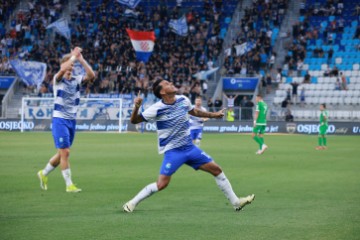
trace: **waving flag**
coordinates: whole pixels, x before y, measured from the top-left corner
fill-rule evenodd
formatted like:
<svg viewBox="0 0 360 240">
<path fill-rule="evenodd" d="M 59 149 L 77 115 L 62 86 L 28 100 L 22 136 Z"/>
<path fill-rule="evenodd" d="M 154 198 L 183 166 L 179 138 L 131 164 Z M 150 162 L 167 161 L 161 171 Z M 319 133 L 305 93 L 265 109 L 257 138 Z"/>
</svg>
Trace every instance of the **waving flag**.
<svg viewBox="0 0 360 240">
<path fill-rule="evenodd" d="M 46 29 L 55 28 L 55 31 L 59 33 L 61 35 L 68 39 L 72 38 L 71 37 L 70 29 L 68 23 L 68 21 L 64 18 L 62 18 L 52 23 L 46 27 Z"/>
<path fill-rule="evenodd" d="M 154 31 L 147 32 L 143 31 L 133 31 L 135 30 L 126 29 L 127 32 L 131 40 L 133 46 L 136 52 L 136 57 L 138 61 L 148 62 L 149 59 L 152 53 L 154 47 L 155 35 Z"/>
<path fill-rule="evenodd" d="M 10 63 L 12 67 L 27 86 L 37 86 L 38 90 L 40 88 L 41 84 L 45 78 L 46 72 L 47 67 L 45 63 L 32 61 L 11 60 Z"/>
<path fill-rule="evenodd" d="M 138 5 L 141 0 L 117 0 L 118 3 L 125 5 L 133 9 L 134 8 Z"/>
<path fill-rule="evenodd" d="M 235 46 L 236 52 L 236 54 L 237 56 L 245 54 L 250 51 L 255 47 L 257 46 L 254 43 L 250 42 L 245 42 L 245 43 L 238 45 Z"/>
<path fill-rule="evenodd" d="M 217 68 L 213 68 L 205 71 L 205 70 L 198 72 L 191 76 L 195 77 L 200 80 L 206 80 L 208 79 L 208 75 L 209 76 L 216 72 L 219 68 L 220 67 L 215 67 Z"/>
<path fill-rule="evenodd" d="M 181 36 L 187 36 L 188 32 L 188 28 L 187 21 L 185 15 L 184 16 L 177 20 L 173 20 L 175 19 L 169 21 L 169 26 L 172 30 L 172 31 Z"/>
</svg>

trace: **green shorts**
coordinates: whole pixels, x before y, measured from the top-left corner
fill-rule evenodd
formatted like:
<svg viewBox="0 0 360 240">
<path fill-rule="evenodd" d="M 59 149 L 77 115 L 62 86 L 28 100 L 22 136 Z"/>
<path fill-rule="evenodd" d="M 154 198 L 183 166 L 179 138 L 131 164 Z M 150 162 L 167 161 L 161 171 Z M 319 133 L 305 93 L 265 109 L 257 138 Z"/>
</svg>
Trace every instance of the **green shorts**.
<svg viewBox="0 0 360 240">
<path fill-rule="evenodd" d="M 328 127 L 328 125 L 320 125 L 319 130 L 319 135 L 325 135 L 327 131 Z"/>
<path fill-rule="evenodd" d="M 253 127 L 253 133 L 257 133 L 264 134 L 265 132 L 266 126 L 264 125 L 255 125 L 257 126 Z"/>
</svg>

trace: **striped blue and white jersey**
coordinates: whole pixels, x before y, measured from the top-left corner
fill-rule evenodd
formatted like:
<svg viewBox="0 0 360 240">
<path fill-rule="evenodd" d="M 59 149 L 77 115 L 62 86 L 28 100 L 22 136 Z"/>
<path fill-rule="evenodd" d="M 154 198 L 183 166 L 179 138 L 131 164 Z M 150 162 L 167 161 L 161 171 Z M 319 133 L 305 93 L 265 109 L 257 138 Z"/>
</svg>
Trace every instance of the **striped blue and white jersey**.
<svg viewBox="0 0 360 240">
<path fill-rule="evenodd" d="M 60 81 L 56 81 L 56 74 L 53 79 L 54 83 L 54 98 L 55 96 L 54 106 L 53 117 L 68 119 L 75 119 L 79 104 L 80 100 L 80 85 L 82 80 L 84 76 L 72 76 L 70 81 L 63 77 Z"/>
<path fill-rule="evenodd" d="M 204 123 L 203 118 L 197 117 L 190 115 L 190 130 L 197 129 L 202 129 L 204 125 Z M 206 112 L 207 110 L 203 107 L 201 105 L 200 110 Z"/>
<path fill-rule="evenodd" d="M 169 105 L 164 103 L 163 101 L 159 101 L 148 108 L 143 112 L 141 114 L 145 121 L 154 121 L 156 122 L 158 137 L 158 147 L 159 155 L 171 149 L 177 148 L 188 145 L 192 144 L 189 127 L 189 116 L 188 112 L 192 110 L 193 106 L 188 98 L 182 95 L 175 95 L 176 100 L 173 104 Z"/>
</svg>

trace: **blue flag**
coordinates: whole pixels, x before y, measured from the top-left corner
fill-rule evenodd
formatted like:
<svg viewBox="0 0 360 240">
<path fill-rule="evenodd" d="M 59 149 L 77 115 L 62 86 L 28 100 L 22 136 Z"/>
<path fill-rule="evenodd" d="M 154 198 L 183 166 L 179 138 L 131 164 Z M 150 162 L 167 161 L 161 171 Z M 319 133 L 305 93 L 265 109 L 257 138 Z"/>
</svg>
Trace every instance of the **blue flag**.
<svg viewBox="0 0 360 240">
<path fill-rule="evenodd" d="M 118 3 L 125 5 L 133 9 L 138 5 L 141 0 L 117 0 Z"/>
<path fill-rule="evenodd" d="M 10 63 L 12 67 L 16 72 L 23 82 L 28 86 L 35 86 L 39 89 L 41 85 L 45 78 L 46 72 L 47 67 L 45 63 L 32 61 L 31 61 L 10 60 Z"/>
<path fill-rule="evenodd" d="M 68 23 L 68 21 L 64 18 L 62 18 L 52 23 L 45 28 L 47 29 L 54 28 L 56 32 L 57 32 L 61 35 L 65 37 L 66 39 L 70 39 L 71 38 L 71 34 L 70 29 Z"/>
<path fill-rule="evenodd" d="M 170 27 L 172 31 L 181 36 L 187 36 L 188 34 L 188 28 L 187 21 L 185 15 L 184 16 L 177 20 L 172 19 L 172 20 L 169 21 L 169 27 Z"/>
</svg>

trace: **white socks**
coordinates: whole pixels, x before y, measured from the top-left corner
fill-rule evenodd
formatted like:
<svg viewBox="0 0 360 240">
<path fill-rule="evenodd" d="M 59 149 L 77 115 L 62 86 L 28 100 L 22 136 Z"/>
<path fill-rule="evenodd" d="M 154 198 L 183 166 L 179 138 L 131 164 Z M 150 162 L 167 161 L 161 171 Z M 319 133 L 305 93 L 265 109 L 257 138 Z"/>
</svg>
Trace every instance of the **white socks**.
<svg viewBox="0 0 360 240">
<path fill-rule="evenodd" d="M 239 199 L 233 191 L 232 187 L 229 181 L 223 172 L 222 173 L 215 177 L 215 180 L 219 188 L 220 188 L 232 205 L 234 205 L 238 204 L 239 200 Z"/>
<path fill-rule="evenodd" d="M 62 170 L 62 174 L 65 181 L 67 187 L 73 184 L 71 178 L 71 171 L 69 167 L 68 169 Z"/>
<path fill-rule="evenodd" d="M 50 161 L 43 170 L 43 175 L 47 176 L 49 173 L 55 169 L 55 167 L 50 164 Z"/>
<path fill-rule="evenodd" d="M 132 200 L 129 201 L 133 204 L 136 205 L 146 198 L 150 196 L 158 191 L 158 188 L 156 182 L 155 182 L 153 183 L 152 183 L 143 188 Z"/>
</svg>

